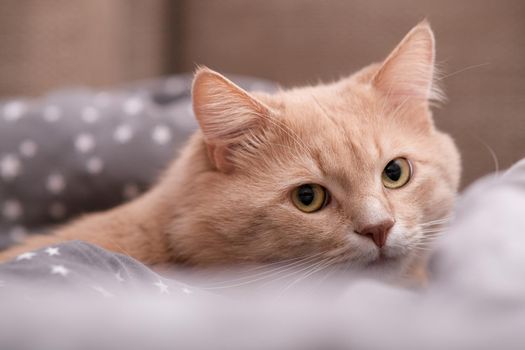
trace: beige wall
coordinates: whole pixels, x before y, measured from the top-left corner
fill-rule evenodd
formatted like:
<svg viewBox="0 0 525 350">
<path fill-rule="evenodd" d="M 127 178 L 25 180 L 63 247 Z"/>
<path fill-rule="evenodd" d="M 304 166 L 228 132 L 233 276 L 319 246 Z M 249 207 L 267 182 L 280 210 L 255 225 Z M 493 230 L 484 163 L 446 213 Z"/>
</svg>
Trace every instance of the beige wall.
<svg viewBox="0 0 525 350">
<path fill-rule="evenodd" d="M 443 82 L 450 101 L 435 113 L 437 125 L 454 135 L 464 156 L 464 184 L 494 169 L 492 157 L 486 146 L 494 150 L 503 168 L 525 155 L 525 0 L 448 0 L 434 1 L 412 0 L 110 0 L 1 0 L 0 8 L 0 95 L 37 95 L 53 89 L 73 85 L 104 87 L 144 78 L 193 69 L 196 64 L 205 64 L 223 72 L 253 75 L 275 80 L 286 86 L 333 79 L 351 72 L 375 60 L 380 60 L 414 24 L 426 16 L 431 20 L 437 37 L 437 57 L 446 75 Z"/>
<path fill-rule="evenodd" d="M 171 46 L 169 45 L 171 25 L 169 15 L 169 0 L 43 0 L 1 0 L 0 8 L 0 95 L 37 95 L 49 90 L 71 85 L 110 86 L 127 81 L 164 74 L 169 64 Z"/>
<path fill-rule="evenodd" d="M 435 113 L 436 124 L 454 135 L 464 157 L 464 183 L 468 183 L 481 175 L 494 169 L 494 163 L 486 146 L 493 148 L 503 168 L 525 155 L 525 0 L 478 0 L 466 1 L 450 0 L 432 1 L 410 0 L 383 1 L 357 0 L 350 1 L 338 0 L 315 1 L 311 0 L 220 0 L 185 1 L 183 42 L 181 50 L 184 54 L 181 69 L 191 70 L 195 63 L 205 64 L 222 71 L 254 75 L 276 80 L 286 85 L 313 83 L 319 78 L 330 80 L 349 73 L 374 60 L 380 60 L 414 24 L 428 16 L 437 36 L 437 58 L 445 73 L 443 83 L 450 101 Z"/>
</svg>

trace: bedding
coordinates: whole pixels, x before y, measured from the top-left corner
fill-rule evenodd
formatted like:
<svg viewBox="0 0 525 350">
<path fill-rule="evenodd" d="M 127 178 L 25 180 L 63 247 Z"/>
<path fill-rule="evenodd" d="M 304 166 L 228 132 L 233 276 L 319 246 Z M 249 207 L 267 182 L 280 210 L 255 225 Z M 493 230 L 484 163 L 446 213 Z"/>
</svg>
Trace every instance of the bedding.
<svg viewBox="0 0 525 350">
<path fill-rule="evenodd" d="M 462 195 L 454 212 L 454 218 L 431 254 L 429 285 L 423 290 L 411 290 L 351 276 L 344 280 L 324 279 L 325 292 L 307 293 L 291 289 L 259 294 L 248 293 L 225 297 L 177 279 L 162 277 L 136 261 L 82 242 L 71 242 L 23 254 L 10 262 L 0 265 L 0 344 L 7 349 L 111 349 L 115 348 L 138 349 L 150 348 L 163 349 L 496 349 L 523 349 L 525 342 L 525 185 L 525 159 L 505 173 L 487 177 L 477 182 Z M 302 276 L 292 275 L 292 281 Z"/>
</svg>

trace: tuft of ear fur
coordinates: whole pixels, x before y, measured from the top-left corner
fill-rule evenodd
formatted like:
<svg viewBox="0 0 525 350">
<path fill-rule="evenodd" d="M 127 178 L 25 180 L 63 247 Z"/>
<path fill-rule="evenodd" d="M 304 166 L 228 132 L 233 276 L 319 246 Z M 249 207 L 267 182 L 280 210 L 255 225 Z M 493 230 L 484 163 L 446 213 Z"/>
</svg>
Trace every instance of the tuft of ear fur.
<svg viewBox="0 0 525 350">
<path fill-rule="evenodd" d="M 208 148 L 209 158 L 218 170 L 227 173 L 233 171 L 235 163 L 235 151 L 239 152 L 239 148 L 254 139 L 254 135 L 260 135 L 271 113 L 270 109 L 247 92 L 220 74 L 205 67 L 199 67 L 195 74 L 192 89 L 192 96 L 193 108 Z"/>
<path fill-rule="evenodd" d="M 435 76 L 435 43 L 433 33 L 428 22 L 425 20 L 414 27 L 402 40 L 386 59 L 372 79 L 372 85 L 394 100 L 400 103 L 408 99 L 413 99 L 425 101 L 435 100 L 440 101 L 444 96 L 434 82 Z"/>
</svg>

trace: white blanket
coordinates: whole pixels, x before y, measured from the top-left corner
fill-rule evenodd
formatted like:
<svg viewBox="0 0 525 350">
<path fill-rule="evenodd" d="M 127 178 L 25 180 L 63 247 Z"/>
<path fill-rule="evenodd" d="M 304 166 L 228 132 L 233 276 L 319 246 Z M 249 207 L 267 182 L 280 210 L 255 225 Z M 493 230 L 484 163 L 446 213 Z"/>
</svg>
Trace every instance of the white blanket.
<svg viewBox="0 0 525 350">
<path fill-rule="evenodd" d="M 117 298 L 100 291 L 101 299 L 70 292 L 69 288 L 53 289 L 49 296 L 28 297 L 23 293 L 0 293 L 0 347 L 7 349 L 234 349 L 517 349 L 525 349 L 525 159 L 503 175 L 488 177 L 477 182 L 461 196 L 456 209 L 453 222 L 438 244 L 431 258 L 431 280 L 426 291 L 414 292 L 368 280 L 350 281 L 346 286 L 334 285 L 341 289 L 341 293 L 321 294 L 245 295 L 227 298 L 205 293 L 194 293 L 190 287 L 186 292 L 169 294 L 161 287 L 121 294 Z"/>
</svg>

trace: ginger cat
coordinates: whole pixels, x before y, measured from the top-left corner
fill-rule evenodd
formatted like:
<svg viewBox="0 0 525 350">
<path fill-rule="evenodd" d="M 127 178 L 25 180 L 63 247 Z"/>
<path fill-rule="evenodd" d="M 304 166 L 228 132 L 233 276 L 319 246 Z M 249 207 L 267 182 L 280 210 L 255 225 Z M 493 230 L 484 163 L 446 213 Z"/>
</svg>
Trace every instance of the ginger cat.
<svg viewBox="0 0 525 350">
<path fill-rule="evenodd" d="M 11 258 L 22 252 L 67 240 L 84 240 L 114 251 L 127 254 L 147 264 L 175 263 L 204 266 L 249 263 L 263 263 L 308 256 L 315 256 L 352 269 L 379 269 L 389 272 L 405 272 L 422 258 L 422 247 L 431 240 L 427 233 L 451 212 L 460 176 L 460 156 L 451 138 L 434 127 L 429 104 L 442 96 L 434 84 L 434 38 L 428 22 L 422 22 L 413 28 L 381 64 L 373 64 L 335 83 L 291 89 L 271 94 L 248 93 L 221 75 L 207 68 L 198 68 L 193 83 L 193 105 L 200 127 L 154 188 L 135 200 L 108 211 L 85 216 L 47 236 L 32 236 L 23 244 L 0 253 L 0 260 Z"/>
</svg>

